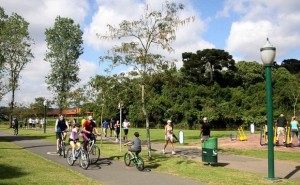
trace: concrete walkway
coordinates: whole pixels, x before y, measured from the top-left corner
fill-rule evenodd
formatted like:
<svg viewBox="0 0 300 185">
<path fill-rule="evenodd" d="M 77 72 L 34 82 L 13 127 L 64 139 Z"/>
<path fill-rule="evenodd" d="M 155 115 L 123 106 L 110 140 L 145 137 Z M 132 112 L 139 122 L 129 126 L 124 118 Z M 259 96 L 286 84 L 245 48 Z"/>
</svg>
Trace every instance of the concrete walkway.
<svg viewBox="0 0 300 185">
<path fill-rule="evenodd" d="M 105 185 L 140 185 L 140 184 L 147 185 L 167 185 L 165 184 L 180 185 L 184 184 L 193 185 L 202 185 L 206 184 L 194 180 L 172 175 L 167 174 L 159 173 L 153 171 L 147 172 L 149 171 L 142 172 L 138 171 L 135 167 L 126 167 L 123 161 L 119 161 L 110 159 L 102 159 L 95 165 L 90 165 L 89 170 L 84 170 L 80 167 L 78 161 L 75 162 L 74 166 L 69 166 L 65 158 L 59 157 L 55 150 L 56 147 L 55 144 L 38 139 L 33 139 L 29 137 L 21 136 L 14 136 L 11 134 L 0 132 L 0 138 L 4 138 L 9 141 L 13 142 L 21 147 L 52 161 L 53 161 L 61 165 L 66 166 L 88 177 L 95 179 L 99 181 Z M 1 151 L 1 145 L 0 148 Z"/>
<path fill-rule="evenodd" d="M 187 184 L 191 185 L 206 184 L 189 179 L 171 175 L 159 173 L 152 171 L 139 172 L 135 167 L 126 167 L 122 161 L 118 161 L 111 159 L 103 159 L 95 165 L 91 165 L 86 171 L 80 168 L 77 161 L 73 167 L 68 166 L 66 159 L 59 157 L 55 154 L 55 144 L 22 136 L 13 136 L 7 133 L 0 132 L 0 137 L 5 137 L 5 139 L 11 141 L 24 148 L 43 157 L 58 163 L 62 165 L 67 166 L 91 178 L 98 180 L 106 185 L 117 185 L 121 184 L 126 185 L 134 185 L 139 184 L 148 185 L 163 185 L 167 184 L 178 185 Z M 218 153 L 218 166 L 240 170 L 248 172 L 260 173 L 268 177 L 268 162 L 266 159 L 262 159 L 232 155 L 224 153 Z M 275 160 L 275 176 L 279 178 L 288 179 L 293 179 L 300 182 L 300 163 Z M 189 159 L 201 162 L 202 161 L 201 150 L 200 146 L 196 147 L 184 146 L 176 143 L 175 148 L 176 154 Z M 152 143 L 152 149 L 157 152 L 161 152 L 162 144 Z M 112 142 L 113 142 L 114 138 L 103 138 Z M 170 151 L 169 146 L 167 148 L 167 156 Z"/>
</svg>

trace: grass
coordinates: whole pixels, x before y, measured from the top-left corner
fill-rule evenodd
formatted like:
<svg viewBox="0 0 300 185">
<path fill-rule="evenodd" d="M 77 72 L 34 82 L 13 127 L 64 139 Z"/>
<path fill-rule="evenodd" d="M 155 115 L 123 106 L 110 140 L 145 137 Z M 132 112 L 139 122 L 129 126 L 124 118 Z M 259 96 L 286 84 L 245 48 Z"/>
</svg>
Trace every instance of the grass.
<svg viewBox="0 0 300 185">
<path fill-rule="evenodd" d="M 264 175 L 260 174 L 240 171 L 219 166 L 214 167 L 205 165 L 203 163 L 190 160 L 177 156 L 177 157 L 166 155 L 162 155 L 158 153 L 152 153 L 154 160 L 148 161 L 147 158 L 147 150 L 143 149 L 141 155 L 145 160 L 145 166 L 157 172 L 167 173 L 194 179 L 203 182 L 211 184 L 270 184 L 268 181 L 264 180 Z M 122 151 L 119 150 L 119 145 L 114 143 L 110 143 L 103 141 L 101 145 L 99 141 L 98 142 L 101 147 L 101 155 L 118 160 L 123 160 L 123 156 L 127 148 L 122 147 Z M 53 128 L 50 127 L 45 135 L 42 130 L 20 130 L 20 134 L 45 140 L 55 142 L 55 134 Z M 265 151 L 253 150 L 246 151 L 229 149 L 231 150 L 222 150 L 225 151 L 240 155 L 245 155 L 254 157 L 267 158 Z M 199 131 L 188 130 L 184 130 L 185 145 L 192 145 L 196 142 L 199 142 Z M 162 129 L 151 129 L 151 142 L 164 143 L 164 133 Z M 288 152 L 276 152 L 275 159 L 283 160 L 292 158 L 295 163 L 299 161 L 294 153 Z M 146 140 L 146 129 L 139 129 L 131 128 L 129 132 L 130 138 L 133 138 L 133 134 L 136 130 L 140 132 L 142 140 Z M 230 131 L 213 131 L 212 134 L 217 137 L 228 137 Z M 300 184 L 299 182 L 291 180 L 286 180 L 280 184 Z M 7 129 L 7 127 L 0 130 L 12 133 L 12 129 Z M 178 133 L 179 129 L 174 131 Z M 21 180 L 24 176 L 20 176 Z M 32 156 L 28 158 L 34 158 Z"/>
<path fill-rule="evenodd" d="M 63 184 L 72 184 L 76 185 L 83 184 L 101 184 L 101 183 L 92 179 L 86 177 L 77 172 L 71 170 L 55 163 L 51 161 L 45 159 L 26 150 L 21 148 L 13 143 L 7 142 L 0 138 L 0 184 L 13 185 L 18 184 L 22 185 L 31 184 L 58 185 Z"/>
</svg>

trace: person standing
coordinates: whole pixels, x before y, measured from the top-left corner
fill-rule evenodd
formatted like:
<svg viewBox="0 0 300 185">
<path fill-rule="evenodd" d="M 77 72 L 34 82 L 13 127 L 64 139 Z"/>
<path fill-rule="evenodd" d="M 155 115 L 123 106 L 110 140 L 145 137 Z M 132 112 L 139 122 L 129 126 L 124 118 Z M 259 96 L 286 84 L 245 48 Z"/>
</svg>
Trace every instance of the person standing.
<svg viewBox="0 0 300 185">
<path fill-rule="evenodd" d="M 110 137 L 112 137 L 112 133 L 114 133 L 114 137 L 116 137 L 115 126 L 115 120 L 112 118 L 111 117 L 110 126 L 109 124 L 110 130 Z"/>
<path fill-rule="evenodd" d="M 32 119 L 31 116 L 28 120 L 29 127 L 32 128 L 33 127 L 32 123 Z"/>
<path fill-rule="evenodd" d="M 291 130 L 291 137 L 290 141 L 291 145 L 293 142 L 293 138 L 295 135 L 298 141 L 298 146 L 300 142 L 298 134 L 299 132 L 299 123 L 296 119 L 296 117 L 292 117 L 292 120 L 290 124 Z"/>
<path fill-rule="evenodd" d="M 286 118 L 285 118 L 283 114 L 280 114 L 280 116 L 277 121 L 277 131 L 276 144 L 279 144 L 279 138 L 282 134 L 283 139 L 283 143 L 287 142 L 285 140 L 286 136 L 285 135 L 286 131 L 285 128 L 288 122 Z"/>
<path fill-rule="evenodd" d="M 126 143 L 128 139 L 128 137 L 127 136 L 129 131 L 130 123 L 131 122 L 127 121 L 127 119 L 124 119 L 123 126 L 122 124 L 124 132 L 124 137 L 123 138 Z"/>
<path fill-rule="evenodd" d="M 200 131 L 201 141 L 202 143 L 208 140 L 210 136 L 211 129 L 211 125 L 209 124 L 208 119 L 209 118 L 205 117 L 203 119 L 203 123 Z"/>
<path fill-rule="evenodd" d="M 12 125 L 13 129 L 17 131 L 13 134 L 18 135 L 18 129 L 19 125 L 18 120 L 16 116 L 13 117 Z"/>
<path fill-rule="evenodd" d="M 162 153 L 165 154 L 165 150 L 169 142 L 170 142 L 172 150 L 171 154 L 172 153 L 174 156 L 176 153 L 174 149 L 173 140 L 173 132 L 172 121 L 170 120 L 168 120 L 166 125 L 165 126 L 164 130 L 165 134 L 165 143 L 163 148 Z"/>
</svg>

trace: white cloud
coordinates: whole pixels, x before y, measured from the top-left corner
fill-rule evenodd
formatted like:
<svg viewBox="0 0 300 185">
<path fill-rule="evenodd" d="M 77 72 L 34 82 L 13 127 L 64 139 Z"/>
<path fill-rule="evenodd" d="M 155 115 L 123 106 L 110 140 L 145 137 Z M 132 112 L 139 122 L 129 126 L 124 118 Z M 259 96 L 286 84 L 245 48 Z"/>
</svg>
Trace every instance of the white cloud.
<svg viewBox="0 0 300 185">
<path fill-rule="evenodd" d="M 289 1 L 288 3 L 280 0 L 271 1 L 265 0 L 264 1 L 258 0 L 249 1 L 249 0 L 236 1 L 232 0 L 228 0 L 224 9 L 223 15 L 229 15 L 231 10 L 231 14 L 237 13 L 240 17 L 238 20 L 232 23 L 230 34 L 227 41 L 227 50 L 232 53 L 236 54 L 244 60 L 255 60 L 260 61 L 259 50 L 264 44 L 268 36 L 271 42 L 277 49 L 277 61 L 281 62 L 289 51 L 300 47 L 300 35 L 299 31 L 300 23 L 300 14 L 299 10 L 300 6 L 300 1 L 294 0 Z"/>
</svg>

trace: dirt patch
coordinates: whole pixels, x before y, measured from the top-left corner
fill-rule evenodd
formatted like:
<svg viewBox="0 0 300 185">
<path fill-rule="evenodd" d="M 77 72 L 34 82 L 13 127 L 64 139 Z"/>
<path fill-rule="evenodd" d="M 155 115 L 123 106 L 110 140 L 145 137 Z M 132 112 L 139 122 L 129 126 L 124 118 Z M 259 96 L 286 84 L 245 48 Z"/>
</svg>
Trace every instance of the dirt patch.
<svg viewBox="0 0 300 185">
<path fill-rule="evenodd" d="M 230 137 L 226 138 L 218 139 L 218 148 L 225 148 L 244 149 L 256 149 L 267 150 L 268 148 L 267 144 L 261 146 L 260 143 L 260 134 L 251 134 L 247 135 L 247 140 L 245 141 L 239 141 L 239 138 L 236 139 L 238 140 L 231 140 Z M 293 146 L 291 147 L 286 147 L 282 142 L 281 137 L 279 146 L 275 146 L 274 149 L 274 151 L 283 151 L 292 152 L 290 151 L 296 152 L 300 152 L 300 147 L 298 146 L 296 138 L 293 139 Z"/>
</svg>

